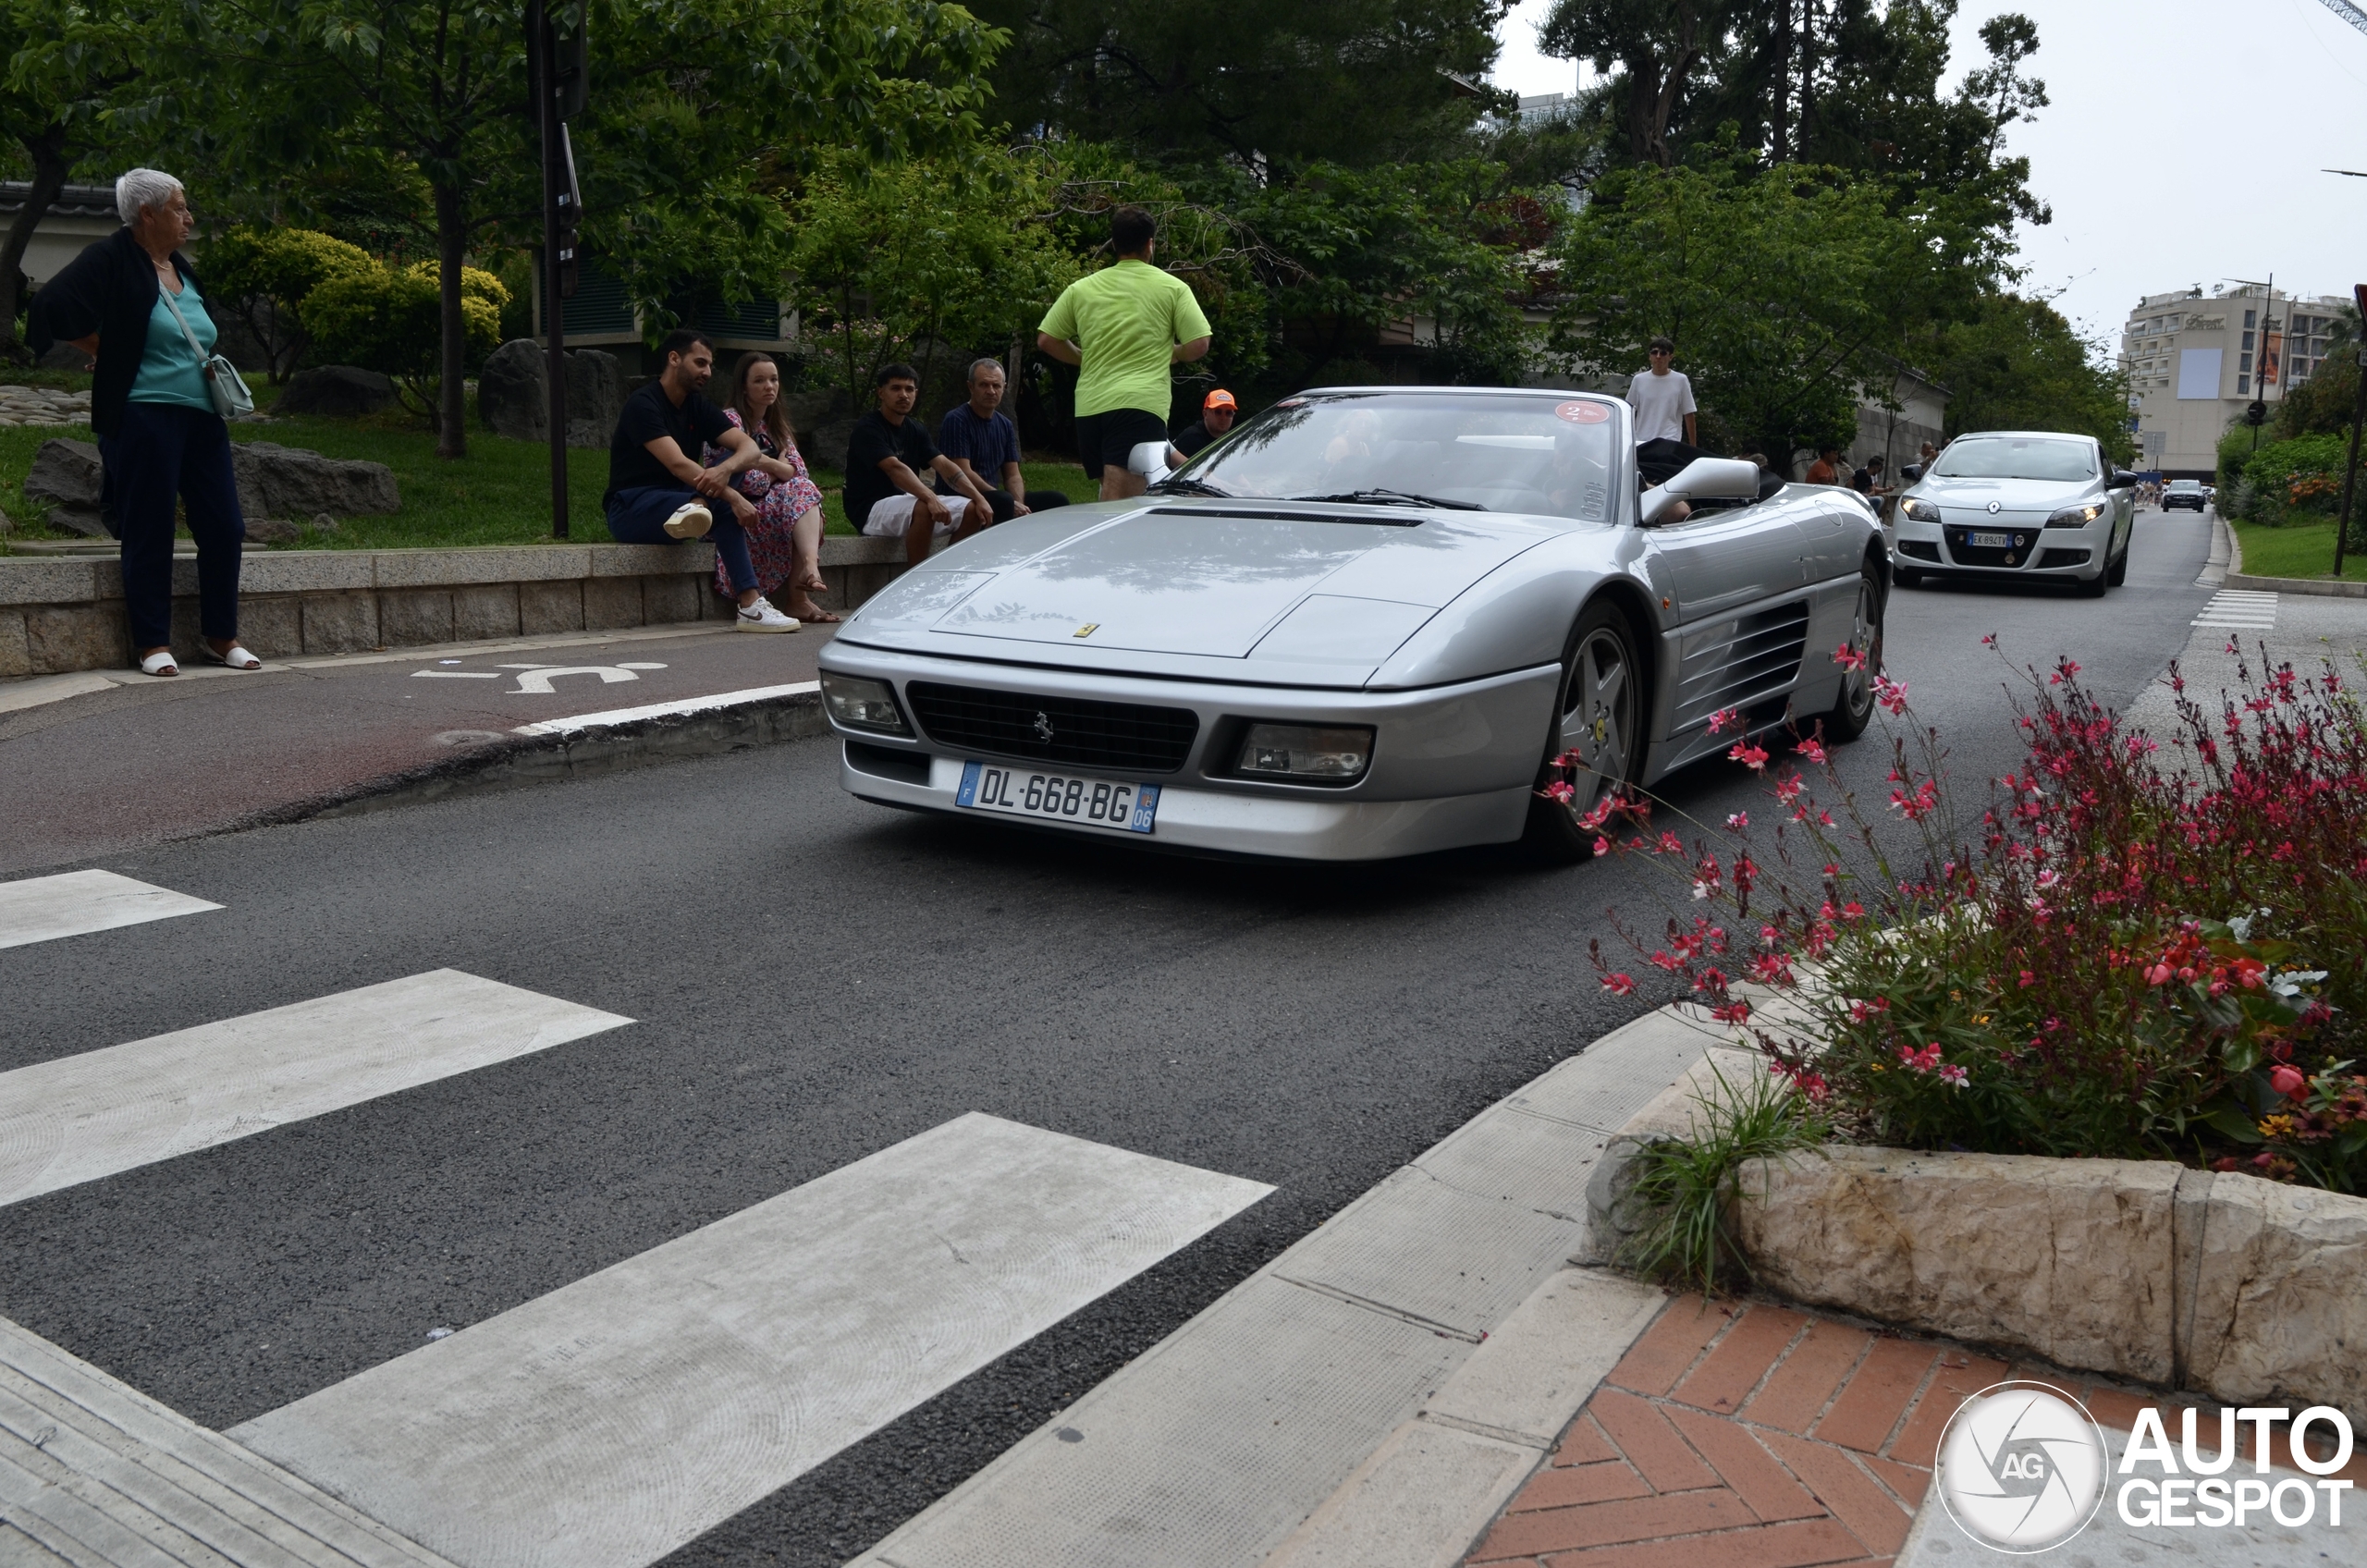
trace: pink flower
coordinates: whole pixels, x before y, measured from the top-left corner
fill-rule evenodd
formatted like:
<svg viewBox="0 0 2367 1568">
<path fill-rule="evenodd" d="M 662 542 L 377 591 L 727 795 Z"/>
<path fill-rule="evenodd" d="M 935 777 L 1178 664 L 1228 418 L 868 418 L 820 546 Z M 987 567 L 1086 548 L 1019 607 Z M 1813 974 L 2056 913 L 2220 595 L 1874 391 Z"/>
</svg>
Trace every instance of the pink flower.
<svg viewBox="0 0 2367 1568">
<path fill-rule="evenodd" d="M 1608 855 L 1611 851 L 1613 847 L 1607 837 L 1598 837 L 1594 841 L 1592 853 L 1598 857 Z"/>
<path fill-rule="evenodd" d="M 2307 1080 L 2299 1070 L 2289 1065 L 2279 1065 L 2272 1070 L 2269 1075 L 2271 1085 L 2280 1096 L 2289 1099 L 2299 1097 L 2307 1087 Z"/>
<path fill-rule="evenodd" d="M 1818 740 L 1811 738 L 1801 741 L 1795 748 L 1795 753 L 1813 763 L 1822 765 L 1828 760 L 1826 751 Z"/>
<path fill-rule="evenodd" d="M 1741 763 L 1756 771 L 1762 771 L 1768 760 L 1768 753 L 1762 747 L 1747 741 L 1739 742 L 1730 749 L 1727 754 L 1728 759 Z"/>
<path fill-rule="evenodd" d="M 2033 972 L 2027 970 L 2020 970 L 2018 975 L 2018 981 L 2020 988 L 2028 988 L 2033 986 L 2037 980 Z"/>
<path fill-rule="evenodd" d="M 1867 662 L 1866 655 L 1846 642 L 1838 647 L 1832 656 L 1834 662 L 1845 669 L 1853 671 L 1863 668 Z"/>
<path fill-rule="evenodd" d="M 1965 1068 L 1952 1064 L 1940 1066 L 1936 1071 L 1938 1076 L 1951 1086 L 1961 1088 L 1968 1086 L 1968 1075 Z"/>
<path fill-rule="evenodd" d="M 1723 732 L 1729 729 L 1739 729 L 1742 726 L 1742 717 L 1737 709 L 1726 708 L 1714 713 L 1710 717 L 1707 724 L 1708 734 L 1716 735 Z"/>
<path fill-rule="evenodd" d="M 1739 1023 L 1747 1022 L 1751 1010 L 1748 1001 L 1735 1000 L 1711 1009 L 1712 1018 L 1720 1023 Z"/>
<path fill-rule="evenodd" d="M 1661 853 L 1681 853 L 1685 851 L 1682 841 L 1674 833 L 1663 830 L 1659 836 L 1658 847 Z"/>
<path fill-rule="evenodd" d="M 1613 995 L 1625 997 L 1635 991 L 1635 982 L 1631 976 L 1624 973 L 1615 973 L 1605 977 L 1602 982 L 1603 986 Z"/>
<path fill-rule="evenodd" d="M 1571 784 L 1565 781 L 1557 780 L 1545 786 L 1537 792 L 1542 797 L 1552 800 L 1566 806 L 1573 800 L 1576 791 Z"/>
<path fill-rule="evenodd" d="M 1730 814 L 1725 824 L 1730 829 L 1746 830 L 1749 827 L 1749 820 L 1747 813 Z"/>
<path fill-rule="evenodd" d="M 1907 706 L 1907 687 L 1906 682 L 1894 680 L 1884 676 L 1876 676 L 1874 683 L 1877 701 L 1885 710 L 1895 716 L 1903 716 Z"/>
</svg>

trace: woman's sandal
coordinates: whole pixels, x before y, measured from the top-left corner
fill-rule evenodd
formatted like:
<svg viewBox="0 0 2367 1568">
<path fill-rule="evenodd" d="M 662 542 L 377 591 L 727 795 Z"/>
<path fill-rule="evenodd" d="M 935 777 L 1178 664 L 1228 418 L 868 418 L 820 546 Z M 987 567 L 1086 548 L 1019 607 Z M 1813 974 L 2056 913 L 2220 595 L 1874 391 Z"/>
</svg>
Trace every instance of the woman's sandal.
<svg viewBox="0 0 2367 1568">
<path fill-rule="evenodd" d="M 141 656 L 138 667 L 144 674 L 159 677 L 178 676 L 178 666 L 173 655 L 165 649 Z"/>
<path fill-rule="evenodd" d="M 201 643 L 199 648 L 200 654 L 211 663 L 238 670 L 254 670 L 262 668 L 262 661 L 242 646 L 235 643 L 227 653 L 217 653 L 208 644 Z"/>
<path fill-rule="evenodd" d="M 816 606 L 810 606 L 809 609 L 803 612 L 796 611 L 793 607 L 790 612 L 805 624 L 835 624 L 843 622 L 843 617 Z"/>
</svg>

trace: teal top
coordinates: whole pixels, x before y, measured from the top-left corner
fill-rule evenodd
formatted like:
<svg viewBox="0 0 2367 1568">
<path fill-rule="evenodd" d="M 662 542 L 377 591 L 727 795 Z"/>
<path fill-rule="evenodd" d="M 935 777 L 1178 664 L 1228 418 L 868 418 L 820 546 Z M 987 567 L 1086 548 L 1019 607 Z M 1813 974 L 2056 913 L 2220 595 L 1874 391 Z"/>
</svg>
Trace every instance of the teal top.
<svg viewBox="0 0 2367 1568">
<path fill-rule="evenodd" d="M 156 304 L 152 311 L 142 359 L 128 401 L 184 406 L 215 412 L 202 367 L 212 351 L 219 335 L 194 284 L 184 277 L 181 294 L 168 297 L 160 286 Z M 194 351 L 172 309 L 177 306 L 200 348 Z"/>
</svg>

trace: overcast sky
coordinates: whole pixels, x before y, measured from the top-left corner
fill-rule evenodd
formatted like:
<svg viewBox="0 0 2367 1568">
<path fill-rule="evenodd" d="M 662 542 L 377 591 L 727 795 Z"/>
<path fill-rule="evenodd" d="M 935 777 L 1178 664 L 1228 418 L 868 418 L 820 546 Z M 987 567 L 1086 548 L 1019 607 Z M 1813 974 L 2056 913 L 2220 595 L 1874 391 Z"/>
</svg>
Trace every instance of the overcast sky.
<svg viewBox="0 0 2367 1568">
<path fill-rule="evenodd" d="M 2142 7 L 2088 0 L 1963 0 L 1952 58 L 1955 78 L 1983 61 L 1977 28 L 2000 10 L 2017 9 L 2036 19 L 2042 45 L 2030 68 L 2045 81 L 2053 104 L 2009 134 L 2009 148 L 2031 160 L 2033 190 L 2053 208 L 2054 222 L 2019 234 L 2028 290 L 2049 295 L 2084 334 L 2115 334 L 2141 295 L 2275 274 L 2278 288 L 2344 295 L 2367 277 L 2367 180 L 2320 173 L 2321 166 L 2367 169 L 2367 39 L 2314 0 L 2146 0 Z M 1575 67 L 1537 54 L 1533 34 L 1551 0 L 1524 0 L 1505 25 L 1496 81 L 1523 94 L 1571 90 Z"/>
</svg>

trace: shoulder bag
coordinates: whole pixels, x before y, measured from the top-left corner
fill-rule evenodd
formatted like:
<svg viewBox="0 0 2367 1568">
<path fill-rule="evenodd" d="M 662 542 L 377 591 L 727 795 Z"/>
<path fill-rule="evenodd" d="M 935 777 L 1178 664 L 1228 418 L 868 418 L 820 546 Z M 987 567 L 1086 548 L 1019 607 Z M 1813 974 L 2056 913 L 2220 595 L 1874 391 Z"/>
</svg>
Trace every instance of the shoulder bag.
<svg viewBox="0 0 2367 1568">
<path fill-rule="evenodd" d="M 254 406 L 251 392 L 231 361 L 220 354 L 206 357 L 169 291 L 164 290 L 160 284 L 158 292 L 187 337 L 193 353 L 201 358 L 209 396 L 215 412 L 225 420 L 252 412 Z"/>
</svg>

